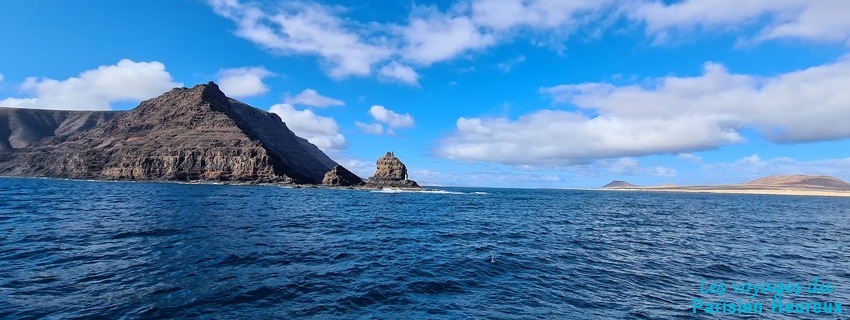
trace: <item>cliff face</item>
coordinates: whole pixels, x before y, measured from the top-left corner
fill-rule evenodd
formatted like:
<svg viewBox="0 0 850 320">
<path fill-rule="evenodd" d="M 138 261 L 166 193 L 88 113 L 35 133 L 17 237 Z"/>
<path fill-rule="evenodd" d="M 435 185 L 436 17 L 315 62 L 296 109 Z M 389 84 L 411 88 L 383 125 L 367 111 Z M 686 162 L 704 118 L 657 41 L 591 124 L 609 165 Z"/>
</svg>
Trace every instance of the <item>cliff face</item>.
<svg viewBox="0 0 850 320">
<path fill-rule="evenodd" d="M 311 184 L 321 183 L 325 173 L 336 164 L 316 147 L 290 131 L 277 115 L 260 110 L 226 97 L 213 82 L 191 88 L 176 88 L 156 98 L 145 101 L 131 111 L 116 113 L 110 118 L 88 127 L 82 126 L 66 134 L 49 136 L 22 148 L 16 148 L 0 156 L 0 175 L 129 180 L 182 180 L 304 183 Z"/>
<path fill-rule="evenodd" d="M 367 186 L 381 188 L 385 187 L 396 188 L 419 188 L 419 185 L 415 181 L 409 180 L 406 167 L 399 159 L 395 157 L 393 153 L 389 152 L 384 156 L 376 161 L 377 168 L 375 173 L 367 182 Z"/>
<path fill-rule="evenodd" d="M 9 152 L 14 149 L 18 149 L 27 147 L 42 139 L 49 137 L 64 137 L 77 132 L 89 129 L 118 115 L 122 111 L 78 111 L 44 110 L 9 108 L 0 108 L 0 152 Z"/>
</svg>

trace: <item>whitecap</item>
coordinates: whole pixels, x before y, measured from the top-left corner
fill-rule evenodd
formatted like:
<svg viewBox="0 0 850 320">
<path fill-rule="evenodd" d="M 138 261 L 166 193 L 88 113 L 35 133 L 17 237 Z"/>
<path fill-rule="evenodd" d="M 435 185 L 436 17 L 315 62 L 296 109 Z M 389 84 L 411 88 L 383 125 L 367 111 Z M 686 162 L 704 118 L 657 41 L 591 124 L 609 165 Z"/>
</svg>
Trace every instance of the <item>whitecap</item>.
<svg viewBox="0 0 850 320">
<path fill-rule="evenodd" d="M 437 194 L 468 195 L 466 194 L 475 195 L 485 195 L 489 193 L 483 192 L 474 192 L 468 193 L 456 191 L 452 191 L 437 189 L 432 189 L 412 190 L 408 189 L 388 188 L 384 188 L 376 190 L 371 190 L 371 192 L 380 193 L 414 193 Z"/>
</svg>

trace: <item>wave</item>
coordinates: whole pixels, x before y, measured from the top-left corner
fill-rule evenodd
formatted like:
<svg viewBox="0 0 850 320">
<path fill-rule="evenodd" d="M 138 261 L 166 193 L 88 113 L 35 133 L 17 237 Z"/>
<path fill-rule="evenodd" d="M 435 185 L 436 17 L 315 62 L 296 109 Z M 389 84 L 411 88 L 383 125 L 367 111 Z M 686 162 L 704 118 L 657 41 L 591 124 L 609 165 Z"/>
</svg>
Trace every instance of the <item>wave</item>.
<svg viewBox="0 0 850 320">
<path fill-rule="evenodd" d="M 490 193 L 482 192 L 472 192 L 468 193 L 464 192 L 443 190 L 439 189 L 432 189 L 412 190 L 408 189 L 388 188 L 384 188 L 376 190 L 371 190 L 371 192 L 378 193 L 415 193 L 438 194 L 442 194 L 465 195 L 487 195 Z"/>
</svg>

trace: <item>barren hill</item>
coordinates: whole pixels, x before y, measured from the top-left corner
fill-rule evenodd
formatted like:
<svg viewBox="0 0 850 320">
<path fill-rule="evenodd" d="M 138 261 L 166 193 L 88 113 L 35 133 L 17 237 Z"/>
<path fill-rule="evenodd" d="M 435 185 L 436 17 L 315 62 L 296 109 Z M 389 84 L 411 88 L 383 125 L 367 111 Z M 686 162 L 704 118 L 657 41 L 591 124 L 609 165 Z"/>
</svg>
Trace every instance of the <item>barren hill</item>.
<svg viewBox="0 0 850 320">
<path fill-rule="evenodd" d="M 635 188 L 639 187 L 635 185 L 625 181 L 623 181 L 615 180 L 611 182 L 602 187 L 604 189 L 609 189 L 628 188 Z"/>
<path fill-rule="evenodd" d="M 324 174 L 337 164 L 308 141 L 296 136 L 277 115 L 247 105 L 226 97 L 213 82 L 191 88 L 176 88 L 160 96 L 143 102 L 133 110 L 121 112 L 85 112 L 15 109 L 1 110 L 7 122 L 0 124 L 0 175 L 15 176 L 35 176 L 94 179 L 273 182 L 318 184 L 323 180 Z"/>
<path fill-rule="evenodd" d="M 796 174 L 798 175 L 778 176 L 771 176 L 758 179 L 741 184 L 741 185 L 746 186 L 774 187 L 805 188 L 833 189 L 840 190 L 850 190 L 850 183 L 834 177 L 828 176 L 815 176 Z"/>
</svg>

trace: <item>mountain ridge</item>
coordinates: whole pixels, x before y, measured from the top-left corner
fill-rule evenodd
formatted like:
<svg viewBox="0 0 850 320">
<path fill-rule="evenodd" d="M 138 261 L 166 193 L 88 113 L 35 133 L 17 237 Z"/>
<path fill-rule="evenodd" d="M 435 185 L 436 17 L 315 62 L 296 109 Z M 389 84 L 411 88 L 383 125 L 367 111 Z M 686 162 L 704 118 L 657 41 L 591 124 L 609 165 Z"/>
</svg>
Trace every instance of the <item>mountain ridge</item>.
<svg viewBox="0 0 850 320">
<path fill-rule="evenodd" d="M 0 175 L 123 180 L 227 181 L 319 184 L 327 171 L 338 164 L 307 140 L 296 136 L 286 125 L 279 116 L 229 98 L 213 82 L 188 88 L 175 88 L 157 97 L 143 101 L 136 108 L 103 116 L 96 112 L 68 111 L 60 123 L 65 123 L 71 118 L 95 117 L 97 121 L 75 127 L 67 125 L 64 132 L 48 120 L 38 127 L 40 134 L 27 139 L 20 138 L 22 129 L 15 129 L 15 148 L 10 141 L 8 150 L 0 150 Z M 45 110 L 20 109 L 4 112 L 10 114 L 37 114 L 43 117 L 56 111 Z M 0 136 L 9 141 L 13 140 L 11 127 L 8 136 Z M 53 129 L 53 135 L 46 135 L 44 131 Z"/>
</svg>

